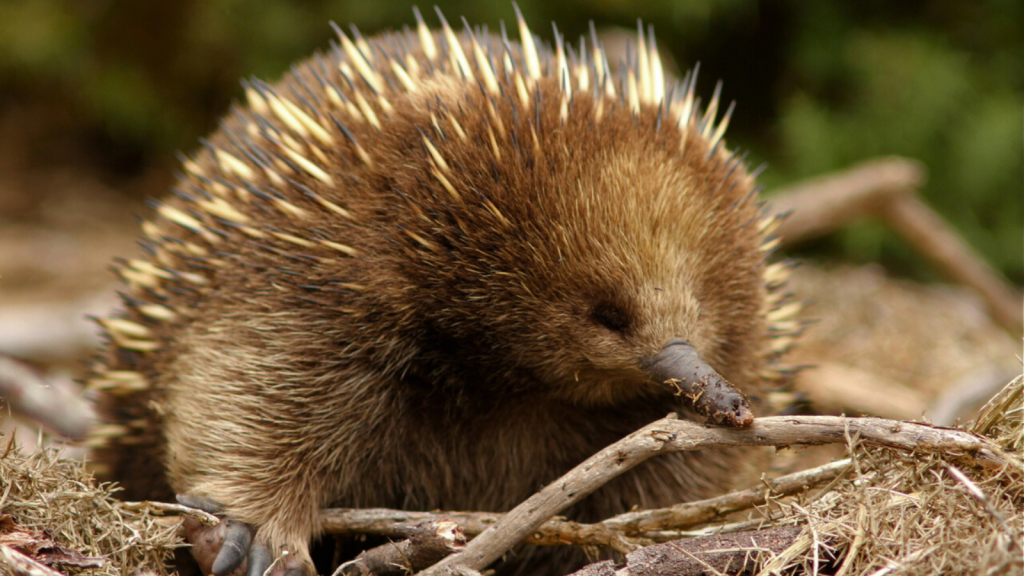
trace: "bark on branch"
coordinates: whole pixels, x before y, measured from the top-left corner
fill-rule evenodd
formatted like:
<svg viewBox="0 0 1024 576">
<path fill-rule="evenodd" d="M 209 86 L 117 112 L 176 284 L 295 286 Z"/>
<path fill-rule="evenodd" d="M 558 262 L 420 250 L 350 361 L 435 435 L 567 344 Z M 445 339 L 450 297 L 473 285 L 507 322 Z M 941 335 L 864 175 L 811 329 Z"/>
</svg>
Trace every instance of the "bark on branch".
<svg viewBox="0 0 1024 576">
<path fill-rule="evenodd" d="M 707 536 L 674 541 L 648 546 L 626 555 L 626 564 L 617 570 L 613 562 L 607 561 L 589 565 L 569 576 L 703 576 L 707 574 L 725 574 L 736 575 L 753 573 L 764 555 L 776 556 L 785 550 L 797 539 L 803 527 L 787 526 L 756 531 Z"/>
<path fill-rule="evenodd" d="M 402 576 L 431 565 L 444 557 L 465 547 L 467 537 L 456 523 L 446 519 L 425 521 L 409 527 L 405 530 L 406 540 L 385 544 L 365 551 L 351 561 L 341 564 L 332 575 L 336 576 Z"/>
</svg>

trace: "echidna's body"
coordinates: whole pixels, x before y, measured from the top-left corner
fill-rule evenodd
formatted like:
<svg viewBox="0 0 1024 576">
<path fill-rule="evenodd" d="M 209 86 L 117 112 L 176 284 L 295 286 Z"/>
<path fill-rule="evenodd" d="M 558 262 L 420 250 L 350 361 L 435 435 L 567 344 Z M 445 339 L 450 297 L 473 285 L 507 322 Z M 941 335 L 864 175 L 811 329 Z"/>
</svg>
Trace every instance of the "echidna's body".
<svg viewBox="0 0 1024 576">
<path fill-rule="evenodd" d="M 418 32 L 342 41 L 336 50 L 303 63 L 278 85 L 249 84 L 249 106 L 235 109 L 200 151 L 187 162 L 175 192 L 144 226 L 150 256 L 119 268 L 131 291 L 123 317 L 104 322 L 112 338 L 107 366 L 90 383 L 117 396 L 107 458 L 120 476 L 160 475 L 139 462 L 143 450 L 156 449 L 174 491 L 206 496 L 224 504 L 227 515 L 257 526 L 257 541 L 304 552 L 317 528 L 317 509 L 326 506 L 506 510 L 615 439 L 679 407 L 678 402 L 642 372 L 637 359 L 655 355 L 671 337 L 690 340 L 706 361 L 745 392 L 761 390 L 777 374 L 773 361 L 787 345 L 777 286 L 782 269 L 764 264 L 768 222 L 760 213 L 750 175 L 724 146 L 713 99 L 705 113 L 695 104 L 692 82 L 666 90 L 656 53 L 643 42 L 621 79 L 610 78 L 600 49 L 540 51 L 525 31 L 525 48 L 480 32 L 430 34 L 421 24 Z M 720 490 L 738 452 L 657 458 L 585 501 L 575 515 L 591 520 L 636 506 L 661 506 Z"/>
</svg>

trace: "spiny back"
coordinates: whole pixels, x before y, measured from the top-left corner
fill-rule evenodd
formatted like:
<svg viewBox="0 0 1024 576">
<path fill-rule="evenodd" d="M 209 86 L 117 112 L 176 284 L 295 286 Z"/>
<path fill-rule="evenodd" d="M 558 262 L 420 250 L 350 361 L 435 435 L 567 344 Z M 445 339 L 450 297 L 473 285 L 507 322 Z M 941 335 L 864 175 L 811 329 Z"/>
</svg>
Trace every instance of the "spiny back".
<svg viewBox="0 0 1024 576">
<path fill-rule="evenodd" d="M 430 32 L 421 18 L 416 30 L 367 38 L 338 30 L 339 44 L 301 64 L 274 87 L 256 79 L 245 83 L 248 106 L 236 107 L 198 153 L 187 160 L 172 197 L 155 204 L 155 216 L 144 224 L 146 257 L 123 262 L 117 270 L 129 287 L 123 315 L 102 321 L 112 340 L 106 360 L 88 386 L 119 397 L 113 423 L 97 430 L 92 443 L 161 444 L 151 426 L 162 418 L 160 384 L 171 370 L 179 333 L 212 324 L 230 301 L 244 302 L 247 310 L 285 317 L 298 335 L 288 351 L 306 362 L 281 365 L 299 382 L 325 377 L 335 362 L 360 362 L 383 374 L 413 377 L 445 387 L 495 377 L 516 391 L 534 380 L 565 384 L 593 367 L 591 360 L 571 353 L 577 335 L 558 329 L 558 320 L 581 306 L 607 326 L 654 333 L 659 326 L 634 325 L 634 306 L 659 306 L 636 287 L 682 292 L 702 308 L 683 327 L 708 344 L 711 362 L 747 391 L 782 375 L 777 359 L 791 344 L 797 328 L 784 286 L 785 267 L 762 262 L 773 246 L 773 220 L 761 213 L 752 179 L 739 156 L 725 148 L 724 135 L 732 107 L 719 119 L 719 88 L 705 108 L 695 95 L 696 71 L 680 84 L 666 78 L 651 33 L 640 31 L 636 47 L 615 77 L 595 37 L 570 46 L 557 32 L 553 51 L 541 45 L 519 18 L 520 43 L 482 29 L 454 32 L 441 16 L 442 31 Z M 566 390 L 562 395 L 590 403 L 613 402 L 615 393 L 597 387 L 589 391 Z M 623 368 L 608 359 L 607 370 Z"/>
</svg>

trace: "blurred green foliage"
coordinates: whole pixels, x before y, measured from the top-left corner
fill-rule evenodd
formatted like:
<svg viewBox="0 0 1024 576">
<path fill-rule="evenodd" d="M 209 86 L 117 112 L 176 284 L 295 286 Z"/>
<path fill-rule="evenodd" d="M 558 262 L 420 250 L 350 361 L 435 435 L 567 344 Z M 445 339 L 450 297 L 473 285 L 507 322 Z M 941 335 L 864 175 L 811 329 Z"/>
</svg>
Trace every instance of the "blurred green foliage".
<svg viewBox="0 0 1024 576">
<path fill-rule="evenodd" d="M 683 69 L 702 61 L 701 91 L 709 94 L 717 78 L 725 80 L 724 96 L 739 103 L 730 131 L 730 142 L 750 151 L 753 164 L 770 163 L 761 180 L 769 187 L 844 167 L 873 156 L 898 154 L 923 160 L 931 174 L 923 195 L 979 249 L 1017 283 L 1024 281 L 1024 146 L 1022 140 L 1024 85 L 1024 3 L 1014 0 L 832 1 L 658 0 L 642 3 L 617 0 L 519 1 L 536 32 L 549 39 L 552 19 L 570 39 L 585 33 L 589 24 L 635 28 L 637 17 L 655 24 L 659 40 Z M 190 149 L 240 93 L 239 77 L 277 78 L 294 61 L 328 44 L 332 34 L 326 22 L 354 23 L 366 34 L 412 23 L 411 1 L 273 0 L 0 0 L 0 109 L 29 104 L 69 112 L 98 155 L 114 158 L 117 170 L 132 171 L 156 164 L 172 169 L 174 151 Z M 808 249 L 813 252 L 858 261 L 880 261 L 896 270 L 923 278 L 931 274 L 892 234 L 878 225 L 862 224 L 844 230 Z M 441 6 L 451 22 L 461 17 L 493 27 L 512 18 L 511 2 L 441 1 Z M 429 21 L 436 22 L 427 5 L 421 6 Z"/>
</svg>

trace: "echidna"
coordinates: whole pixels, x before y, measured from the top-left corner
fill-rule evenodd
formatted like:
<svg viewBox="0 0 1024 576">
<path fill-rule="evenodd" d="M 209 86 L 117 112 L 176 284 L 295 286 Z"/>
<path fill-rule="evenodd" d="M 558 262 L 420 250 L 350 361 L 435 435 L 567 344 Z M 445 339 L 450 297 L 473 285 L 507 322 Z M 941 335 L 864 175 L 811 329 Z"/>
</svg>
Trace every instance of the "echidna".
<svg viewBox="0 0 1024 576">
<path fill-rule="evenodd" d="M 785 266 L 766 263 L 774 220 L 763 212 L 742 157 L 728 150 L 722 138 L 732 109 L 719 119 L 719 90 L 703 109 L 695 95 L 696 71 L 679 83 L 666 79 L 651 32 L 640 31 L 635 50 L 615 78 L 596 37 L 575 49 L 555 32 L 554 50 L 542 46 L 519 17 L 520 44 L 480 28 L 454 32 L 441 15 L 441 31 L 430 32 L 417 11 L 418 28 L 369 38 L 337 29 L 340 43 L 300 64 L 275 86 L 255 79 L 244 83 L 249 105 L 235 107 L 197 153 L 187 159 L 172 196 L 155 204 L 155 215 L 143 225 L 146 257 L 121 263 L 117 270 L 129 287 L 122 314 L 103 321 L 111 340 L 104 364 L 88 386 L 106 392 L 109 423 L 95 434 L 111 473 L 126 483 L 129 497 L 163 497 L 175 493 L 218 501 L 226 516 L 254 527 L 252 570 L 259 574 L 271 552 L 289 550 L 303 561 L 318 530 L 318 509 L 328 506 L 502 511 L 508 509 L 609 443 L 683 405 L 660 381 L 674 377 L 668 359 L 684 348 L 747 394 L 768 389 L 783 373 L 777 359 L 793 341 L 792 311 L 784 291 Z M 636 507 L 664 506 L 722 490 L 744 456 L 738 451 L 658 457 L 591 496 L 570 515 L 592 521 Z M 224 554 L 211 568 L 218 575 L 246 569 Z"/>
</svg>

